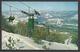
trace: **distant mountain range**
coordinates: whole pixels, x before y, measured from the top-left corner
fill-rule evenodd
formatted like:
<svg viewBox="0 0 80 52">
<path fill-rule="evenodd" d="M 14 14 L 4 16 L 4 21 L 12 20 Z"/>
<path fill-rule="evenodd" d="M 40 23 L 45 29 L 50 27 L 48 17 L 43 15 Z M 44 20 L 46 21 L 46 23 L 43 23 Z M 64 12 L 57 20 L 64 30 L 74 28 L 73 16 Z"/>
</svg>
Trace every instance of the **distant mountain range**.
<svg viewBox="0 0 80 52">
<path fill-rule="evenodd" d="M 40 11 L 41 16 L 37 16 L 39 17 L 37 18 L 39 22 L 42 22 L 40 23 L 45 22 L 48 20 L 46 19 L 52 19 L 57 18 L 65 20 L 64 21 L 64 23 L 78 23 L 78 11 Z M 23 14 L 22 15 L 19 11 L 19 13 L 15 11 L 15 12 L 12 13 L 15 17 L 17 14 L 18 18 L 18 19 L 23 18 L 27 18 L 27 16 Z M 4 16 L 4 14 L 8 16 L 9 16 L 9 12 L 2 13 Z M 16 18 L 17 18 L 17 17 L 16 16 Z"/>
<path fill-rule="evenodd" d="M 41 21 L 46 21 L 48 19 L 52 19 L 57 18 L 65 20 L 64 21 L 64 23 L 77 23 L 78 19 L 78 11 L 58 11 L 60 12 L 56 11 L 58 12 L 54 11 L 49 11 L 41 13 L 42 17 L 38 18 L 40 20 L 41 18 Z"/>
</svg>

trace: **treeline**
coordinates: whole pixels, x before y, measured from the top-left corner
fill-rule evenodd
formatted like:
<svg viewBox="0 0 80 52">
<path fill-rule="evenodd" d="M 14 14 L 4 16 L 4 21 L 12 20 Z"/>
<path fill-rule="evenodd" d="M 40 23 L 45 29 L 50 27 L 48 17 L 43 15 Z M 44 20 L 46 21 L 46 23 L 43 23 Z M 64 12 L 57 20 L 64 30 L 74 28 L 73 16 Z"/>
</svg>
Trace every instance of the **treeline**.
<svg viewBox="0 0 80 52">
<path fill-rule="evenodd" d="M 55 42 L 64 43 L 64 41 L 70 36 L 67 34 L 61 34 L 58 32 L 56 32 L 52 31 L 54 32 L 48 32 L 48 30 L 45 26 L 43 27 L 35 26 L 34 28 L 34 32 L 32 34 L 34 35 L 29 36 L 33 38 L 36 43 L 41 43 L 41 40 L 46 40 L 51 42 Z M 28 36 L 28 34 L 27 30 L 28 32 L 27 27 L 28 29 L 27 24 L 28 26 L 27 22 L 18 22 L 18 24 L 14 25 L 10 25 L 8 21 L 7 22 L 6 17 L 5 19 L 3 15 L 2 20 L 2 29 L 8 32 L 16 33 L 24 36 Z M 75 43 L 77 40 L 77 38 L 74 34 L 72 42 Z"/>
</svg>

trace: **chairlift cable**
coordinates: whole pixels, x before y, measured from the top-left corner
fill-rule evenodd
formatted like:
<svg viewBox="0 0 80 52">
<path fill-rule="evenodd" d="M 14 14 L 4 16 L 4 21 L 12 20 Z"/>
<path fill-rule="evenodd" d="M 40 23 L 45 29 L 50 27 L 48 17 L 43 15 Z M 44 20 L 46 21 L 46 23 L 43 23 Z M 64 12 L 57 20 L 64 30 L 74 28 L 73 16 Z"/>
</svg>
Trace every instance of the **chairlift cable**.
<svg viewBox="0 0 80 52">
<path fill-rule="evenodd" d="M 5 5 L 10 6 L 20 11 L 24 11 L 18 8 L 13 6 L 6 3 L 5 4 Z"/>
<path fill-rule="evenodd" d="M 13 6 L 5 3 L 5 5 L 9 6 L 10 8 L 10 17 L 8 18 L 10 23 L 11 22 L 16 18 L 13 16 L 12 15 L 11 7 L 13 7 Z M 16 9 L 21 11 L 21 10 L 15 7 L 14 8 Z"/>
<path fill-rule="evenodd" d="M 40 15 L 38 11 L 35 11 L 37 10 L 33 8 L 28 5 L 25 4 L 25 3 L 21 3 L 23 4 L 29 8 L 30 9 L 30 8 L 34 10 L 36 14 Z M 30 12 L 30 10 L 28 11 Z"/>
<path fill-rule="evenodd" d="M 34 11 L 34 8 L 30 7 L 31 6 L 24 4 L 26 3 L 20 2 L 29 8 L 33 9 Z"/>
<path fill-rule="evenodd" d="M 10 6 L 10 16 L 12 16 L 12 14 L 11 7 L 13 6 Z"/>
</svg>

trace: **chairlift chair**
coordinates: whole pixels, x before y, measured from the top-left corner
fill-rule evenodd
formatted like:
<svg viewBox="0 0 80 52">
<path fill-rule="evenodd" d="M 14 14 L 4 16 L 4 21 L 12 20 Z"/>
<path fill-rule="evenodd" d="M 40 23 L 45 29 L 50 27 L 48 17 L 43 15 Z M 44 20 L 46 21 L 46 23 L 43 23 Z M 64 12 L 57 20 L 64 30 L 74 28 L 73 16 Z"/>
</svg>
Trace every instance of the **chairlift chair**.
<svg viewBox="0 0 80 52">
<path fill-rule="evenodd" d="M 7 19 L 9 19 L 9 22 L 14 22 L 12 21 L 16 18 L 13 16 L 11 16 Z"/>
<path fill-rule="evenodd" d="M 14 22 L 12 21 L 16 18 L 13 16 L 12 17 L 11 7 L 13 6 L 10 6 L 10 17 L 8 18 L 9 20 L 9 22 Z"/>
</svg>

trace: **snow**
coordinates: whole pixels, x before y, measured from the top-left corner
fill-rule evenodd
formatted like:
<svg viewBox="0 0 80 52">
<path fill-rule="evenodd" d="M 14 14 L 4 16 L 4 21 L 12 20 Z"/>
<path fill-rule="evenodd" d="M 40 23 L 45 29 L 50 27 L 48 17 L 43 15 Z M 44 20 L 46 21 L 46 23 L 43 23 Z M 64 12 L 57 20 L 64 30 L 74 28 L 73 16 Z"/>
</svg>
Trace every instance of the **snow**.
<svg viewBox="0 0 80 52">
<path fill-rule="evenodd" d="M 53 19 L 48 19 L 48 22 L 50 22 L 50 24 L 57 24 L 59 26 L 63 25 L 63 21 L 65 21 L 63 19 L 55 18 Z"/>
<path fill-rule="evenodd" d="M 6 42 L 8 42 L 8 38 L 11 36 L 15 41 L 16 42 L 15 47 L 15 49 L 24 50 L 46 50 L 41 47 L 44 45 L 46 45 L 49 49 L 50 50 L 78 50 L 78 47 L 73 44 L 69 44 L 69 45 L 55 42 L 51 42 L 43 40 L 41 41 L 44 42 L 44 43 L 40 45 L 40 44 L 35 43 L 33 39 L 28 37 L 22 36 L 18 34 L 15 34 L 7 32 L 3 30 L 2 31 L 2 49 L 4 50 L 8 50 L 8 48 L 6 46 Z M 16 41 L 19 39 L 21 41 Z M 51 43 L 51 45 L 48 44 Z"/>
<path fill-rule="evenodd" d="M 45 43 L 42 45 L 46 45 L 50 50 L 78 50 L 78 47 L 76 45 L 72 44 L 73 43 L 66 45 L 68 44 L 64 44 L 55 42 L 50 42 L 43 40 L 41 40 Z M 48 44 L 51 43 L 51 45 Z"/>
<path fill-rule="evenodd" d="M 50 47 L 49 48 L 49 49 L 54 50 L 76 50 L 79 49 L 72 44 L 68 45 L 60 43 L 53 42 L 55 43 L 52 42 Z"/>
<path fill-rule="evenodd" d="M 43 48 L 39 48 L 40 46 L 38 44 L 34 43 L 34 41 L 30 38 L 22 36 L 18 34 L 9 33 L 5 31 L 2 31 L 2 49 L 4 50 L 9 48 L 6 47 L 6 43 L 9 37 L 10 37 L 11 35 L 12 39 L 13 37 L 16 43 L 15 47 L 16 45 L 16 49 L 25 50 L 23 49 L 30 50 L 41 50 Z M 21 39 L 20 40 L 18 43 L 17 39 Z"/>
<path fill-rule="evenodd" d="M 78 14 L 77 14 L 72 17 L 71 18 L 71 19 L 75 19 L 78 20 Z"/>
<path fill-rule="evenodd" d="M 44 27 L 44 25 L 43 25 L 37 25 L 35 26 Z"/>
</svg>

